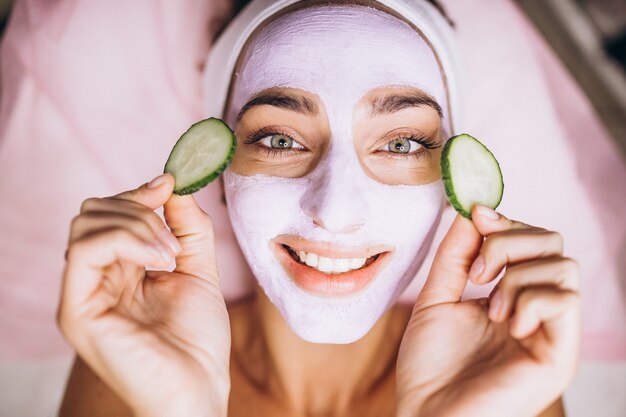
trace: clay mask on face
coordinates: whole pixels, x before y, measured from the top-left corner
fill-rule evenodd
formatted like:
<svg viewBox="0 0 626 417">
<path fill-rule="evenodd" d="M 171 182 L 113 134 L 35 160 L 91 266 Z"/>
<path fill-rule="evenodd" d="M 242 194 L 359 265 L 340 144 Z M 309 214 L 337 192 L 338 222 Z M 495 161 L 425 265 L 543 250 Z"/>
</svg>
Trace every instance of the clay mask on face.
<svg viewBox="0 0 626 417">
<path fill-rule="evenodd" d="M 385 185 L 367 176 L 360 163 L 355 149 L 352 131 L 353 112 L 356 104 L 369 90 L 385 86 L 410 86 L 426 91 L 446 110 L 445 90 L 437 61 L 428 44 L 407 24 L 381 11 L 361 6 L 317 6 L 296 11 L 280 17 L 259 31 L 248 47 L 234 84 L 227 118 L 232 127 L 240 109 L 259 92 L 274 87 L 291 87 L 311 92 L 319 97 L 327 115 L 331 133 L 330 147 L 314 170 L 301 178 L 286 178 L 261 175 L 244 176 L 227 169 L 223 177 L 229 213 L 237 239 L 260 285 L 296 334 L 308 341 L 320 343 L 351 343 L 364 336 L 407 286 L 421 264 L 433 236 L 445 199 L 441 180 L 423 185 Z M 376 271 L 363 287 L 353 290 L 334 286 L 331 274 L 325 285 L 330 296 L 310 291 L 293 274 L 309 266 L 298 265 L 291 269 L 285 267 L 285 262 L 297 265 L 296 260 L 286 261 L 287 251 L 275 243 L 284 235 L 317 245 L 321 243 L 337 249 L 337 253 L 364 253 L 364 248 L 377 248 L 388 252 L 363 268 Z M 444 127 L 448 115 L 444 109 Z"/>
</svg>

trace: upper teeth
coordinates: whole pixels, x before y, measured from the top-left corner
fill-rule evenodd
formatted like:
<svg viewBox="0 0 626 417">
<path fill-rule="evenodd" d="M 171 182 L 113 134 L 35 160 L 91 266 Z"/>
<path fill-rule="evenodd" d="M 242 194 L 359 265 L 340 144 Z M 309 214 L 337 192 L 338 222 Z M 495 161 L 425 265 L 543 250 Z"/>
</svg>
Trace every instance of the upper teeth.
<svg viewBox="0 0 626 417">
<path fill-rule="evenodd" d="M 311 252 L 298 251 L 298 254 L 301 262 L 324 273 L 331 274 L 337 274 L 361 268 L 366 263 L 366 258 L 331 258 L 323 257 Z"/>
</svg>

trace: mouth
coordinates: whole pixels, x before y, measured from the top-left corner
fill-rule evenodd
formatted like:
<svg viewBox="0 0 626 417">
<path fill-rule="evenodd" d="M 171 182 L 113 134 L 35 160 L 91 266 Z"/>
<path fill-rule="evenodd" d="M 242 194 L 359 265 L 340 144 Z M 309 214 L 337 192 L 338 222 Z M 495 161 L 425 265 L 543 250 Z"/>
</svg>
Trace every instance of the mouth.
<svg viewBox="0 0 626 417">
<path fill-rule="evenodd" d="M 296 254 L 296 250 L 287 245 L 281 245 L 297 263 L 308 266 L 326 274 L 331 274 L 333 275 L 342 274 L 350 271 L 359 270 L 367 267 L 377 260 L 381 254 L 379 253 L 373 256 L 366 258 L 329 258 L 321 256 L 313 252 L 298 251 Z"/>
<path fill-rule="evenodd" d="M 289 276 L 298 286 L 306 291 L 317 295 L 332 296 L 342 296 L 351 295 L 365 288 L 372 282 L 389 260 L 392 251 L 381 248 L 372 248 L 365 251 L 348 251 L 334 250 L 328 246 L 317 248 L 312 248 L 308 245 L 289 244 L 282 242 L 273 242 L 272 248 L 279 261 Z"/>
</svg>

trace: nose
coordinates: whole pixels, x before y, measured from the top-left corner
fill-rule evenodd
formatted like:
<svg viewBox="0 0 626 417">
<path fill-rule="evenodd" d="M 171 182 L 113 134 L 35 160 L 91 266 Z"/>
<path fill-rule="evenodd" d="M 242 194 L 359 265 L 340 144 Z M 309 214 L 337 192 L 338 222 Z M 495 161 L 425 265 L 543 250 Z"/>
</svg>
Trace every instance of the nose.
<svg viewBox="0 0 626 417">
<path fill-rule="evenodd" d="M 323 228 L 332 233 L 341 234 L 349 234 L 357 231 L 365 222 L 369 215 L 370 209 L 365 198 L 366 188 L 359 184 L 359 176 L 355 174 L 355 170 L 350 170 L 348 164 L 344 163 L 330 169 L 326 166 L 317 168 L 321 171 L 313 174 L 309 189 L 302 197 L 300 204 L 303 211 L 316 225 Z M 356 172 L 360 173 L 360 166 Z"/>
</svg>

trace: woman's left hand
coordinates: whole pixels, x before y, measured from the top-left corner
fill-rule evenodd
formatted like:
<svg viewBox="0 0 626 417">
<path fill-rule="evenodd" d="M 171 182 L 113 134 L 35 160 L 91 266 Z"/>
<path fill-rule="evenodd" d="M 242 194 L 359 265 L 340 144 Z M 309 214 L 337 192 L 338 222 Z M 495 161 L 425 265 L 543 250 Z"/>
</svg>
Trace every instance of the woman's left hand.
<svg viewBox="0 0 626 417">
<path fill-rule="evenodd" d="M 510 220 L 490 209 L 474 206 L 471 221 L 458 215 L 438 250 L 430 273 L 418 298 L 401 344 L 397 365 L 398 416 L 517 416 L 524 417 L 537 416 L 560 396 L 574 376 L 578 360 L 581 335 L 578 264 L 571 259 L 562 256 L 562 237 L 557 233 Z M 507 270 L 489 298 L 460 301 L 468 279 L 477 284 L 485 284 L 494 280 L 505 266 Z"/>
</svg>

